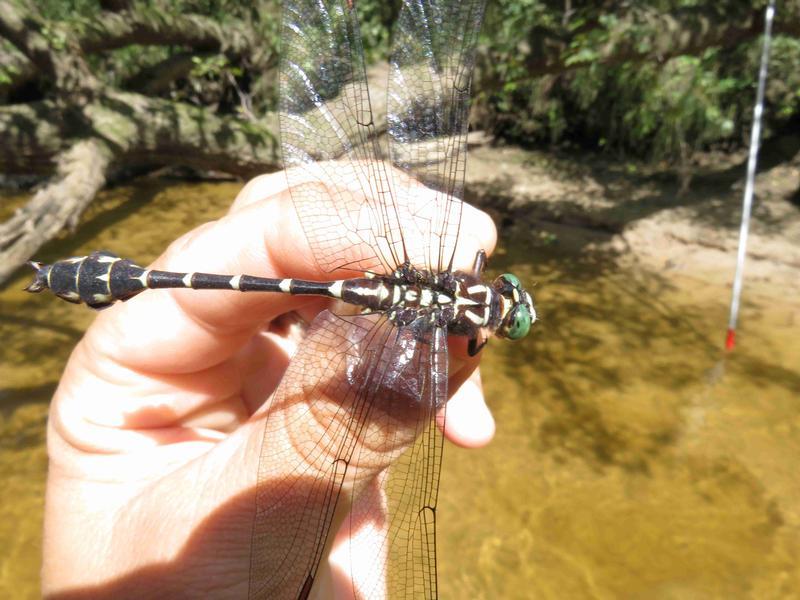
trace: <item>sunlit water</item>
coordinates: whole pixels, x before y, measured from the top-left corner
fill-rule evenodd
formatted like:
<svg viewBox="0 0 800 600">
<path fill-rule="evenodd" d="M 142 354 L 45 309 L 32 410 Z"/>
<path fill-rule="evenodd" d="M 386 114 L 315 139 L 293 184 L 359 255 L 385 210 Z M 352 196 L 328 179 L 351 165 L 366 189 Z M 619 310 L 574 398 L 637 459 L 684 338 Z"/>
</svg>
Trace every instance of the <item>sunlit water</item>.
<svg viewBox="0 0 800 600">
<path fill-rule="evenodd" d="M 800 598 L 800 478 L 796 475 L 800 444 L 800 300 L 782 297 L 781 291 L 747 283 L 737 350 L 726 359 L 721 353 L 729 291 L 677 273 L 616 267 L 616 257 L 563 242 L 565 232 L 539 239 L 520 223 L 501 232 L 505 247 L 491 261 L 493 271 L 514 271 L 524 282 L 533 282 L 541 321 L 530 338 L 517 343 L 490 342 L 482 362 L 485 393 L 497 420 L 497 438 L 488 448 L 473 452 L 446 446 L 440 496 L 440 588 L 442 598 Z M 44 433 L 48 401 L 70 350 L 93 317 L 91 312 L 43 295 L 32 297 L 19 291 L 28 275 L 21 274 L 0 297 L 0 597 L 37 597 L 41 545 L 40 536 L 46 459 Z M 92 208 L 76 236 L 48 245 L 40 255 L 45 260 L 107 248 L 146 264 L 181 233 L 224 212 L 240 186 L 233 184 L 170 184 L 154 181 L 108 191 Z"/>
</svg>

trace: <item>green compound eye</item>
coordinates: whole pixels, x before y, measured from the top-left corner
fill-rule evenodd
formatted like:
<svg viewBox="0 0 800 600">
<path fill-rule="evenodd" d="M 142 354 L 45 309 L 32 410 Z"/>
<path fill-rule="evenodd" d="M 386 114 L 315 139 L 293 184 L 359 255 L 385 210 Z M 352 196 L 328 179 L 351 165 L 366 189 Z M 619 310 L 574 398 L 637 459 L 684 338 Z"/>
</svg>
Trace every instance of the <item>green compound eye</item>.
<svg viewBox="0 0 800 600">
<path fill-rule="evenodd" d="M 523 305 L 518 305 L 511 314 L 506 328 L 506 337 L 512 340 L 516 340 L 526 336 L 529 332 L 531 325 L 531 316 L 527 307 Z"/>
<path fill-rule="evenodd" d="M 519 279 L 515 275 L 508 273 L 501 275 L 501 278 L 512 285 L 513 287 L 517 288 L 521 288 L 521 283 Z"/>
</svg>

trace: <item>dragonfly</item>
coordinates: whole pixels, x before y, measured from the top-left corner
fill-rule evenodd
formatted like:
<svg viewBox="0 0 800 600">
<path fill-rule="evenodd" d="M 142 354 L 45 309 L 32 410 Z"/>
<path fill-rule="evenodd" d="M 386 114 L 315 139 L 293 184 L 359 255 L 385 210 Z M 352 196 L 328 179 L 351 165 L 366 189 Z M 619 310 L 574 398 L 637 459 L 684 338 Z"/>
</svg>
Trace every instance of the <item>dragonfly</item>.
<svg viewBox="0 0 800 600">
<path fill-rule="evenodd" d="M 359 511 L 356 499 L 371 475 L 378 476 L 388 520 L 385 533 L 360 560 L 369 560 L 376 575 L 373 588 L 354 591 L 354 597 L 437 598 L 436 547 L 437 504 L 448 387 L 448 336 L 467 337 L 469 354 L 477 355 L 492 334 L 515 341 L 527 335 L 537 317 L 532 296 L 512 273 L 501 275 L 488 284 L 482 280 L 487 255 L 479 250 L 469 271 L 453 269 L 461 232 L 471 80 L 485 0 L 403 0 L 395 25 L 387 88 L 387 136 L 381 139 L 372 108 L 355 0 L 286 0 L 283 5 L 279 103 L 281 144 L 292 201 L 317 265 L 332 278 L 326 281 L 196 272 L 180 273 L 148 269 L 104 250 L 47 265 L 31 262 L 36 274 L 27 291 L 50 290 L 62 299 L 99 309 L 151 289 L 182 288 L 322 296 L 337 302 L 314 318 L 267 408 L 256 484 L 249 587 L 250 598 L 308 598 L 332 532 L 338 503 L 349 503 L 351 519 Z M 301 393 L 305 399 L 292 418 L 309 420 L 302 440 L 287 439 L 280 407 Z"/>
</svg>

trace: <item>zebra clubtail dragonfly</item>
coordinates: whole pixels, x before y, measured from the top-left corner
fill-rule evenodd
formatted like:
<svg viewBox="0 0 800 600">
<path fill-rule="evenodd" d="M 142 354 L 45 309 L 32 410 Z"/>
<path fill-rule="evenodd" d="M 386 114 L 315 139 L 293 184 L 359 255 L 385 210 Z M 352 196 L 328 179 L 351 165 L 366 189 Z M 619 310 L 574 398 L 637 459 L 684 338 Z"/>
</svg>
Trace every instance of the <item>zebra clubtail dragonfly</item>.
<svg viewBox="0 0 800 600">
<path fill-rule="evenodd" d="M 353 0 L 286 0 L 282 13 L 283 51 L 280 66 L 280 113 L 281 143 L 292 200 L 316 262 L 333 280 L 321 281 L 149 270 L 105 251 L 48 264 L 31 263 L 37 272 L 27 291 L 50 290 L 63 299 L 100 309 L 149 289 L 178 288 L 230 290 L 322 296 L 340 301 L 336 308 L 323 311 L 313 320 L 277 391 L 268 402 L 259 466 L 251 555 L 249 596 L 260 598 L 306 598 L 310 592 L 345 484 L 353 506 L 369 475 L 380 477 L 389 518 L 386 536 L 369 557 L 377 574 L 374 590 L 359 590 L 358 597 L 436 598 L 438 594 L 435 547 L 436 510 L 443 441 L 442 427 L 448 390 L 448 335 L 467 337 L 469 354 L 476 355 L 492 333 L 511 340 L 525 337 L 536 317 L 532 298 L 515 276 L 506 273 L 487 285 L 481 279 L 487 256 L 479 251 L 469 272 L 452 268 L 461 230 L 470 88 L 475 47 L 486 0 L 404 0 L 396 24 L 390 68 L 387 99 L 388 151 L 385 158 L 371 109 L 363 52 Z M 285 421 L 275 415 L 283 403 L 300 392 L 305 396 L 304 411 L 292 418 L 309 418 L 308 437 L 293 448 L 279 432 Z M 276 494 L 276 464 L 303 484 L 284 482 L 283 493 Z"/>
</svg>

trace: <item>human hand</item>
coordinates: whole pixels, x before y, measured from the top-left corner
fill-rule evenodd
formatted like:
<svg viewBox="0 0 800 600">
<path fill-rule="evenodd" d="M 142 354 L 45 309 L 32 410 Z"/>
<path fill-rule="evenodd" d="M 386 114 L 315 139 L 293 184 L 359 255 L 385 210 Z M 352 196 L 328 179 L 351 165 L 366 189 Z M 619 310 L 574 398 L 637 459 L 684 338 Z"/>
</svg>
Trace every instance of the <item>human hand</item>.
<svg viewBox="0 0 800 600">
<path fill-rule="evenodd" d="M 48 432 L 49 469 L 45 517 L 43 594 L 61 597 L 246 597 L 248 590 L 254 499 L 264 425 L 262 416 L 294 351 L 295 339 L 280 325 L 287 314 L 296 313 L 309 323 L 326 304 L 319 299 L 285 295 L 177 290 L 146 293 L 101 313 L 73 352 L 52 403 Z M 227 217 L 192 231 L 174 243 L 153 267 L 178 271 L 197 270 L 320 279 L 331 278 L 316 267 L 288 194 L 285 176 L 279 173 L 258 178 L 244 188 Z M 475 360 L 466 356 L 465 344 L 453 343 L 451 349 L 450 391 L 457 390 L 448 406 L 445 436 L 463 446 L 480 446 L 490 441 L 494 426 L 482 398 Z M 369 580 L 341 549 L 352 531 L 345 527 L 321 563 L 315 594 L 325 598 L 347 596 L 360 579 Z M 494 245 L 494 230 L 488 217 L 464 205 L 464 257 Z"/>
</svg>

